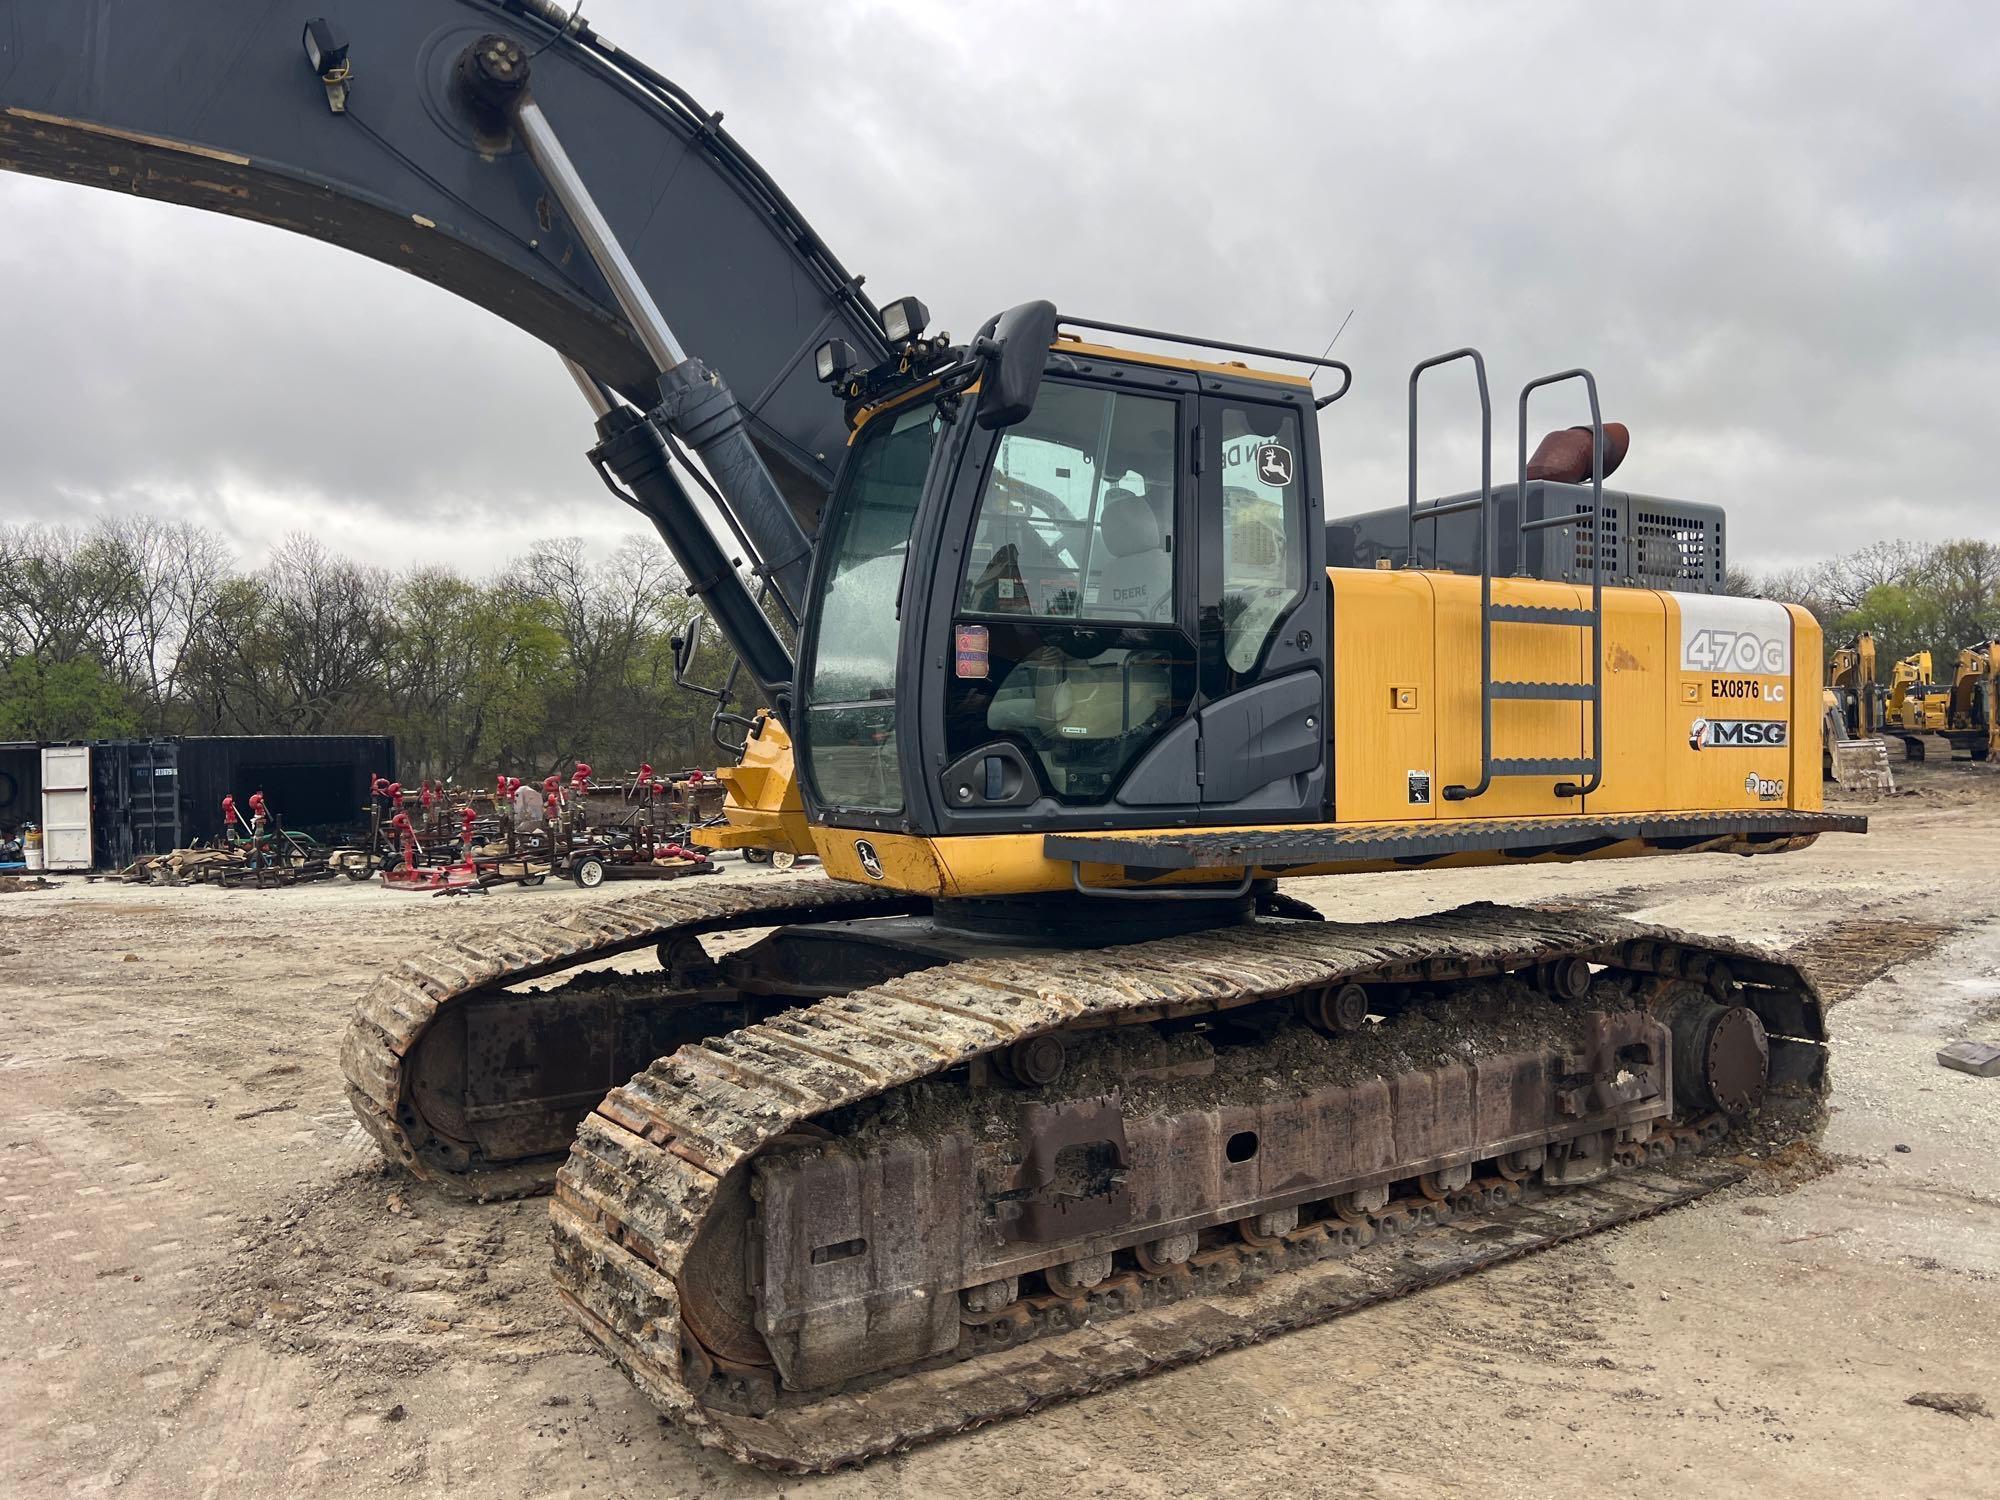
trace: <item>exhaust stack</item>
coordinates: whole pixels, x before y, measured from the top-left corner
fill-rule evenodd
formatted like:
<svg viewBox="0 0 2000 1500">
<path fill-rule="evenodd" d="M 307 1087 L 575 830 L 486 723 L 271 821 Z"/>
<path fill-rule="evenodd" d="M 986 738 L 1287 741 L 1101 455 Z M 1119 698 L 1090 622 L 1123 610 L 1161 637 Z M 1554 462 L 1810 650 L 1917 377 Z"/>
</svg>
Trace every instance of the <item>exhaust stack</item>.
<svg viewBox="0 0 2000 1500">
<path fill-rule="evenodd" d="M 1526 479 L 1575 484 L 1590 482 L 1592 475 L 1592 438 L 1589 426 L 1577 426 L 1551 432 L 1541 440 L 1526 466 Z M 1629 430 L 1623 423 L 1605 422 L 1602 427 L 1604 437 L 1603 476 L 1607 481 L 1628 454 L 1630 442 Z"/>
</svg>

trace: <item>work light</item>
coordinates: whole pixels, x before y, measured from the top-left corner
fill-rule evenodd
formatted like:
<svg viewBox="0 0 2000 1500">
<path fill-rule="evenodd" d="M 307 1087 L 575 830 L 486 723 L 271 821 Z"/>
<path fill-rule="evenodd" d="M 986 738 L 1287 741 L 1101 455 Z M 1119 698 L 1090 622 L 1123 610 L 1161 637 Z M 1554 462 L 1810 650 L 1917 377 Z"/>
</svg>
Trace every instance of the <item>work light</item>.
<svg viewBox="0 0 2000 1500">
<path fill-rule="evenodd" d="M 343 66 L 347 60 L 349 48 L 347 43 L 340 40 L 329 24 L 322 18 L 312 18 L 305 23 L 302 41 L 309 64 L 317 76 L 324 80 Z"/>
<path fill-rule="evenodd" d="M 815 367 L 818 381 L 831 384 L 844 379 L 855 366 L 855 357 L 851 346 L 843 340 L 833 339 L 819 346 L 815 356 Z"/>
<path fill-rule="evenodd" d="M 304 25 L 302 43 L 309 65 L 325 86 L 330 109 L 335 113 L 344 112 L 347 88 L 352 74 L 348 59 L 349 47 L 323 18 L 311 18 Z"/>
<path fill-rule="evenodd" d="M 906 297 L 885 305 L 882 311 L 882 325 L 891 344 L 905 343 L 921 336 L 928 324 L 929 314 L 924 304 L 916 297 Z"/>
</svg>

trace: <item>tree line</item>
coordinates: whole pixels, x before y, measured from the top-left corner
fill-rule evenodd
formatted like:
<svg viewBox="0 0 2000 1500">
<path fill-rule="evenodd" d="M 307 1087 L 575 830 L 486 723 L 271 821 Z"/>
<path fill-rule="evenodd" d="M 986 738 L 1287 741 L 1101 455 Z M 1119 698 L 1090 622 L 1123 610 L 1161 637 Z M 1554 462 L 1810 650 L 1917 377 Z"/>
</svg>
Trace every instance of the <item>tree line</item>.
<svg viewBox="0 0 2000 1500">
<path fill-rule="evenodd" d="M 396 571 L 353 562 L 303 534 L 286 539 L 260 569 L 243 570 L 218 534 L 192 523 L 129 515 L 83 528 L 29 524 L 0 527 L 0 739 L 57 740 L 193 734 L 389 733 L 398 739 L 401 774 L 481 781 L 496 772 L 544 775 L 580 758 L 613 775 L 647 762 L 664 769 L 717 761 L 708 730 L 710 700 L 673 687 L 671 642 L 698 613 L 681 577 L 658 542 L 634 535 L 598 559 L 576 538 L 552 540 L 481 579 L 433 564 Z M 1732 568 L 1730 591 L 1802 603 L 1820 620 L 1831 646 L 1871 630 L 1882 665 L 1927 648 L 1945 673 L 1963 644 L 2000 635 L 2000 544 L 1965 540 L 1929 545 L 1888 540 L 1809 566 L 1760 574 Z M 695 680 L 714 686 L 728 665 L 718 642 L 697 666 Z"/>
<path fill-rule="evenodd" d="M 600 559 L 575 538 L 551 540 L 482 579 L 434 565 L 398 571 L 356 563 L 303 534 L 286 539 L 260 569 L 243 570 L 218 534 L 191 523 L 127 516 L 82 528 L 28 524 L 0 527 L 0 739 L 55 740 L 218 734 L 388 733 L 397 737 L 401 775 L 484 781 L 498 771 L 539 777 L 580 758 L 615 776 L 646 762 L 662 769 L 714 764 L 721 753 L 709 739 L 710 700 L 673 687 L 671 642 L 698 612 L 677 571 L 656 541 L 632 536 Z M 726 669 L 725 653 L 711 645 L 694 679 L 714 686 Z"/>
<path fill-rule="evenodd" d="M 1957 539 L 1936 545 L 1884 540 L 1817 564 L 1761 574 L 1730 570 L 1729 591 L 1802 604 L 1820 621 L 1830 648 L 1848 643 L 1862 630 L 1875 637 L 1879 675 L 1886 681 L 1892 663 L 1919 650 L 1930 650 L 1939 679 L 1947 680 L 1960 648 L 1978 641 L 2000 638 L 2000 543 Z"/>
</svg>

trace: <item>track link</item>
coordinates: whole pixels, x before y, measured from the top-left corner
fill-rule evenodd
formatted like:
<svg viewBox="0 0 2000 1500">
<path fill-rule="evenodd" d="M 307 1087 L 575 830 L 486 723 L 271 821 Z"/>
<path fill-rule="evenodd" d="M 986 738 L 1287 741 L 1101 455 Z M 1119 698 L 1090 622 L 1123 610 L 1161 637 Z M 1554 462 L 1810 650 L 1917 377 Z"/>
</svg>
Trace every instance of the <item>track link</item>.
<svg viewBox="0 0 2000 1500">
<path fill-rule="evenodd" d="M 1098 951 L 964 960 L 791 1011 L 733 1033 L 681 1047 L 611 1093 L 581 1127 L 551 1204 L 557 1287 L 584 1326 L 639 1386 L 704 1441 L 746 1462 L 800 1473 L 832 1469 L 1350 1311 L 1522 1253 L 1686 1202 L 1741 1175 L 1695 1155 L 1725 1134 L 1720 1116 L 1665 1128 L 1643 1145 L 1620 1146 L 1617 1172 L 1585 1187 L 1545 1188 L 1487 1176 L 1416 1204 L 1399 1197 L 1357 1223 L 1317 1220 L 1149 1274 L 1124 1273 L 1068 1295 L 1043 1294 L 1011 1303 L 1004 1330 L 970 1319 L 955 1349 L 825 1391 L 783 1391 L 768 1359 L 698 1338 L 683 1287 L 743 1272 L 701 1250 L 705 1231 L 730 1244 L 722 1220 L 748 1212 L 747 1169 L 760 1153 L 810 1140 L 829 1116 L 903 1086 L 1005 1054 L 1040 1035 L 1234 1010 L 1353 983 L 1445 984 L 1581 960 L 1636 975 L 1720 983 L 1755 1011 L 1770 1038 L 1771 1105 L 1794 1110 L 1799 1134 L 1815 1131 L 1825 1078 L 1823 1008 L 1810 980 L 1782 960 L 1754 949 L 1613 919 L 1480 905 L 1421 919 L 1369 924 L 1268 922 Z"/>
<path fill-rule="evenodd" d="M 354 1114 L 390 1160 L 458 1197 L 481 1199 L 516 1197 L 550 1189 L 558 1158 L 468 1168 L 430 1147 L 424 1122 L 412 1103 L 408 1065 L 426 1034 L 455 1009 L 522 983 L 617 955 L 721 931 L 923 911 L 926 901 L 827 880 L 789 882 L 776 888 L 735 884 L 646 893 L 467 934 L 433 951 L 404 959 L 377 979 L 361 1000 L 342 1041 L 341 1062 Z"/>
</svg>

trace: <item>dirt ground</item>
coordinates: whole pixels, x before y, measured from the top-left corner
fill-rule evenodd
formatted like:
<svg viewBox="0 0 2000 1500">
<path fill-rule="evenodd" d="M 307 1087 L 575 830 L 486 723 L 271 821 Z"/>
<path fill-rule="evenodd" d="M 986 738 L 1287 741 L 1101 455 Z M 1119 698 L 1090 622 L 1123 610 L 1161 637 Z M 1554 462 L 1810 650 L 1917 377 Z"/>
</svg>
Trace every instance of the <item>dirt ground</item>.
<svg viewBox="0 0 2000 1500">
<path fill-rule="evenodd" d="M 563 1317 L 544 1278 L 544 1204 L 456 1205 L 388 1174 L 352 1128 L 335 1057 L 349 1007 L 374 969 L 457 928 L 583 897 L 556 887 L 447 902 L 346 885 L 247 893 L 86 884 L 0 895 L 0 1491 L 8 1494 L 301 1495 L 1322 1496 L 1704 1494 L 2000 1495 L 2000 1428 L 1905 1402 L 1919 1391 L 1972 1392 L 2000 1412 L 2000 1085 L 1939 1068 L 1934 1049 L 1959 1036 L 2000 1037 L 2000 772 L 1961 764 L 1905 776 L 1911 794 L 1871 805 L 1875 832 L 1776 859 L 1686 858 L 1292 883 L 1336 918 L 1408 914 L 1478 899 L 1578 902 L 1802 951 L 1836 1000 L 1832 1171 L 1789 1191 L 1769 1182 L 1261 1346 L 824 1480 L 782 1480 L 732 1466 L 670 1428 Z"/>
</svg>

